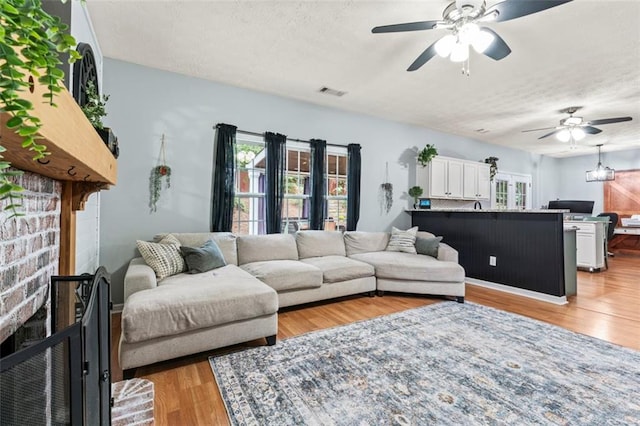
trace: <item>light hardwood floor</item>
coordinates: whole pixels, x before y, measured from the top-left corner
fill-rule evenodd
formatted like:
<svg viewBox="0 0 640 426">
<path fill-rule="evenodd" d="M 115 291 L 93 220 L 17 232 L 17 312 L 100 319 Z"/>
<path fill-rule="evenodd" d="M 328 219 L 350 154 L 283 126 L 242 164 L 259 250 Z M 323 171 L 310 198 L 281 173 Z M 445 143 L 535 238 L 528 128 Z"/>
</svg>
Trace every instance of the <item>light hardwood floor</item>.
<svg viewBox="0 0 640 426">
<path fill-rule="evenodd" d="M 640 351 L 640 254 L 621 253 L 609 260 L 609 270 L 601 273 L 578 272 L 577 295 L 569 298 L 569 304 L 560 306 L 467 284 L 465 300 L 541 320 L 573 331 L 592 336 Z M 225 409 L 207 359 L 209 355 L 237 349 L 236 346 L 137 369 L 136 376 L 149 379 L 155 383 L 155 417 L 157 425 L 228 425 Z M 279 314 L 278 340 L 324 328 L 340 325 L 434 303 L 456 303 L 435 298 L 385 294 L 384 297 L 352 297 L 298 308 L 286 309 Z M 122 372 L 117 363 L 117 344 L 120 333 L 120 317 L 118 313 L 113 316 L 112 351 L 113 381 L 122 380 Z M 250 343 L 244 346 L 264 345 L 264 340 Z"/>
</svg>

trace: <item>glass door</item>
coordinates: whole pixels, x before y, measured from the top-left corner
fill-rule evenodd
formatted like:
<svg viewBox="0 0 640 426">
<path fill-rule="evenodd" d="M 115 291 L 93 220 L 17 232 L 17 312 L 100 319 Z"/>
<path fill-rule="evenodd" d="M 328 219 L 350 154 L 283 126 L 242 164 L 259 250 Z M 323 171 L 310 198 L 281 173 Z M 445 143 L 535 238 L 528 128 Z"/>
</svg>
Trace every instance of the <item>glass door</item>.
<svg viewBox="0 0 640 426">
<path fill-rule="evenodd" d="M 492 188 L 492 208 L 501 209 L 517 209 L 522 210 L 531 208 L 531 197 L 532 191 L 531 176 L 520 174 L 504 172 L 500 172 L 496 174 Z"/>
</svg>

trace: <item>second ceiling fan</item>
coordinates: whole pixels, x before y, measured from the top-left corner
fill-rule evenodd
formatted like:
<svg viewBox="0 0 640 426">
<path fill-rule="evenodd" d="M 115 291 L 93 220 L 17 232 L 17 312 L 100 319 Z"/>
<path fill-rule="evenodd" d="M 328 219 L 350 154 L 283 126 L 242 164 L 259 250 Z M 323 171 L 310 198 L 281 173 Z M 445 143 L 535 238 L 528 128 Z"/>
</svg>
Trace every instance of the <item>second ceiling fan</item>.
<svg viewBox="0 0 640 426">
<path fill-rule="evenodd" d="M 495 60 L 500 60 L 510 54 L 511 50 L 504 40 L 496 33 L 488 27 L 482 27 L 478 24 L 507 21 L 535 13 L 569 2 L 573 0 L 506 0 L 487 8 L 485 0 L 457 0 L 445 7 L 442 20 L 425 21 L 379 26 L 372 29 L 372 33 L 384 33 L 414 31 L 436 29 L 447 29 L 453 32 L 430 45 L 409 67 L 406 71 L 415 71 L 436 55 L 443 57 L 449 56 L 453 62 L 465 62 L 469 56 L 469 47 L 472 46 L 478 53 L 482 53 Z"/>
</svg>

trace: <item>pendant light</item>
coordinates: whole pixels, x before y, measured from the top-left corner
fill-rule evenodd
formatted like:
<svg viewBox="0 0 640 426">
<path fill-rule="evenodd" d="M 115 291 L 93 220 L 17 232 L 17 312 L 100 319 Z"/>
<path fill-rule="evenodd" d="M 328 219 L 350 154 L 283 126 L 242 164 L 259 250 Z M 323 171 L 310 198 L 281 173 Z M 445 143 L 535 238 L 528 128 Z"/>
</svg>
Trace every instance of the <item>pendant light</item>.
<svg viewBox="0 0 640 426">
<path fill-rule="evenodd" d="M 603 166 L 601 160 L 601 148 L 602 144 L 597 145 L 598 149 L 598 163 L 595 169 L 590 171 L 586 171 L 586 182 L 603 181 L 610 181 L 615 180 L 615 170 L 611 168 Z"/>
</svg>

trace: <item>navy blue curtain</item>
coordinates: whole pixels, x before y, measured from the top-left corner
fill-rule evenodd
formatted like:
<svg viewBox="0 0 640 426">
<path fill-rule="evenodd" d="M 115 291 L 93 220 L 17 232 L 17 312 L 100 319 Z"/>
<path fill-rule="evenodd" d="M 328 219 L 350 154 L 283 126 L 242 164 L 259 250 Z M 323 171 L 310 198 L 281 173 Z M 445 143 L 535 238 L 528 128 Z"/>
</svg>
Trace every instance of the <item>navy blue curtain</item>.
<svg viewBox="0 0 640 426">
<path fill-rule="evenodd" d="M 361 164 L 361 146 L 358 144 L 348 144 L 348 159 L 347 182 L 347 231 L 355 231 L 359 220 L 360 198 Z"/>
<path fill-rule="evenodd" d="M 211 212 L 211 219 L 210 228 L 212 232 L 230 232 L 232 228 L 235 191 L 235 155 L 236 133 L 237 127 L 226 124 L 217 124 L 214 167 L 214 173 L 212 187 Z"/>
<path fill-rule="evenodd" d="M 285 188 L 284 183 L 286 156 L 286 136 L 281 134 L 266 132 L 265 135 L 266 160 L 265 194 L 266 234 L 280 233 L 282 220 L 281 215 Z"/>
<path fill-rule="evenodd" d="M 314 230 L 322 230 L 324 226 L 325 200 L 326 191 L 325 174 L 326 141 L 317 139 L 310 139 L 310 197 L 309 220 L 309 229 Z"/>
</svg>

